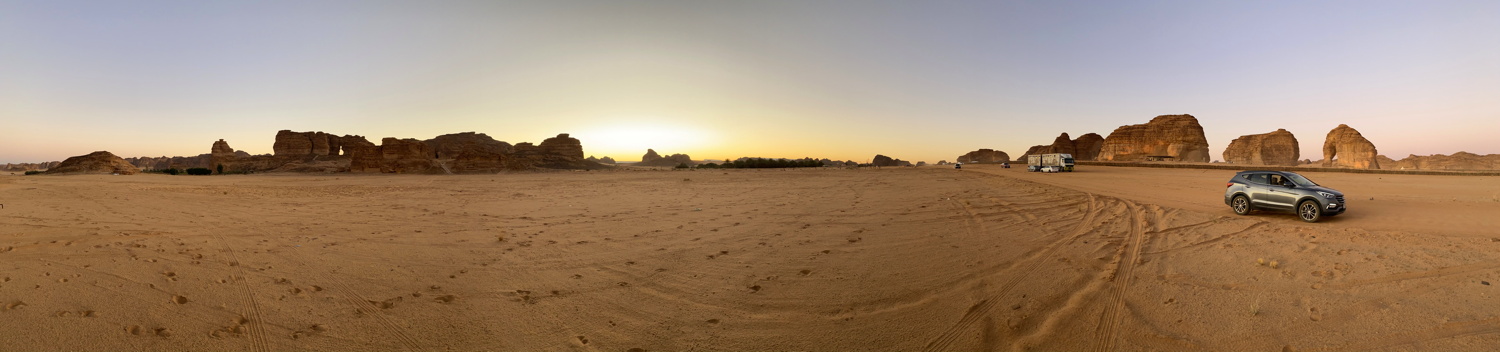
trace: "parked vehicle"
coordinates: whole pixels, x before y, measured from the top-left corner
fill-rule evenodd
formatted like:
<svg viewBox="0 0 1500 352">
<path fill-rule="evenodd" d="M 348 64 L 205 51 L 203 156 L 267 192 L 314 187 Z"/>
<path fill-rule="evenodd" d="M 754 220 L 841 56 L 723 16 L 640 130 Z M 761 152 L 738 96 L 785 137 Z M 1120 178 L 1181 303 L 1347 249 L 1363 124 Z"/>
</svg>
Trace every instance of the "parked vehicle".
<svg viewBox="0 0 1500 352">
<path fill-rule="evenodd" d="M 961 169 L 962 167 L 962 163 L 955 163 L 954 166 L 955 169 Z"/>
<path fill-rule="evenodd" d="M 1003 162 L 1001 165 L 1002 168 L 1009 168 L 1011 167 L 1009 163 L 1007 162 Z"/>
<path fill-rule="evenodd" d="M 1056 153 L 1049 154 L 1027 155 L 1028 171 L 1035 172 L 1061 172 L 1063 171 L 1072 172 L 1075 164 L 1074 158 L 1070 154 Z"/>
<path fill-rule="evenodd" d="M 1256 210 L 1296 213 L 1304 222 L 1316 222 L 1325 217 L 1335 216 L 1343 213 L 1347 210 L 1343 193 L 1317 184 L 1302 175 L 1293 172 L 1279 171 L 1244 171 L 1238 173 L 1226 183 L 1225 203 L 1237 214 L 1244 215 Z"/>
</svg>

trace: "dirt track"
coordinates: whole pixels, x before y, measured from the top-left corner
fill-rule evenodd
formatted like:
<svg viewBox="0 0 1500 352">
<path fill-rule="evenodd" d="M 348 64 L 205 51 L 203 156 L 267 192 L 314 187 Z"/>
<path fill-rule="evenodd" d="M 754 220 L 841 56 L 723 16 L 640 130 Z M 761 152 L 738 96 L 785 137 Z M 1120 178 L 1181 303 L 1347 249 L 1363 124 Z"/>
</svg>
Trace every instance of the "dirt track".
<svg viewBox="0 0 1500 352">
<path fill-rule="evenodd" d="M 1489 349 L 1500 340 L 1500 306 L 1491 296 L 1500 275 L 1500 235 L 1487 235 L 1500 218 L 1384 219 L 1413 205 L 1442 205 L 1445 213 L 1493 211 L 1482 181 L 1442 176 L 1312 175 L 1313 180 L 1373 201 L 1351 202 L 1351 212 L 1326 223 L 1305 224 L 1288 215 L 1234 216 L 1221 202 L 1224 171 L 1102 168 L 1055 176 L 981 166 L 953 169 L 661 171 L 463 176 L 136 176 L 0 177 L 0 329 L 17 333 L 7 344 L 18 349 L 461 350 L 793 349 L 808 350 L 1236 350 Z M 1420 222 L 1456 220 L 1448 230 L 1427 232 Z"/>
</svg>

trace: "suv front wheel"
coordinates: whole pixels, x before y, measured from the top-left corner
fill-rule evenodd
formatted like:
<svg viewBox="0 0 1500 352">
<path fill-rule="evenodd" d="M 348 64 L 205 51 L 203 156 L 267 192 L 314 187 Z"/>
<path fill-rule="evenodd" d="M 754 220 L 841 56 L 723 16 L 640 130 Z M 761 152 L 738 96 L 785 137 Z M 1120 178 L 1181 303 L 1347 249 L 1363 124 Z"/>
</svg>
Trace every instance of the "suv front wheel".
<svg viewBox="0 0 1500 352">
<path fill-rule="evenodd" d="M 1231 205 L 1232 209 L 1236 214 L 1241 215 L 1247 215 L 1250 211 L 1249 201 L 1246 196 L 1242 195 L 1238 195 L 1231 199 Z"/>
<path fill-rule="evenodd" d="M 1322 216 L 1322 210 L 1317 201 L 1307 200 L 1300 203 L 1298 207 L 1298 215 L 1304 222 L 1317 222 Z"/>
</svg>

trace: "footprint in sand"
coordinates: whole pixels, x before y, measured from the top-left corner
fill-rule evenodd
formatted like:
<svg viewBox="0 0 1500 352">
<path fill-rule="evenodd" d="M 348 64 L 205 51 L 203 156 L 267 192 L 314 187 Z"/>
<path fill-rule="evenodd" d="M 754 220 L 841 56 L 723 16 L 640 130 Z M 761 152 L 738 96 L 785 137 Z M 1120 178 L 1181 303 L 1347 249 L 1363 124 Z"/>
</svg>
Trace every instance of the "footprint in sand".
<svg viewBox="0 0 1500 352">
<path fill-rule="evenodd" d="M 171 300 L 172 302 L 180 305 L 181 304 L 185 304 L 189 302 L 189 299 L 186 297 L 178 295 L 174 295 Z"/>
</svg>

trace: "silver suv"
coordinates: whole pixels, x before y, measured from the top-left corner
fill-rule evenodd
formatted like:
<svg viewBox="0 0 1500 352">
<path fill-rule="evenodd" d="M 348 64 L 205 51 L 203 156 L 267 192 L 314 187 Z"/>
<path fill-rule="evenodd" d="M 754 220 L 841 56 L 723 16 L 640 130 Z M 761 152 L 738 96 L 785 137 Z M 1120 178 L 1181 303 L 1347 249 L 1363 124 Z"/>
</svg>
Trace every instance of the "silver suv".
<svg viewBox="0 0 1500 352">
<path fill-rule="evenodd" d="M 1337 215 L 1346 211 L 1344 194 L 1334 189 L 1323 187 L 1297 173 L 1281 171 L 1244 171 L 1236 174 L 1226 185 L 1225 201 L 1238 215 L 1245 215 L 1254 210 L 1263 210 L 1295 213 L 1305 222 L 1316 222 L 1323 217 Z"/>
</svg>

